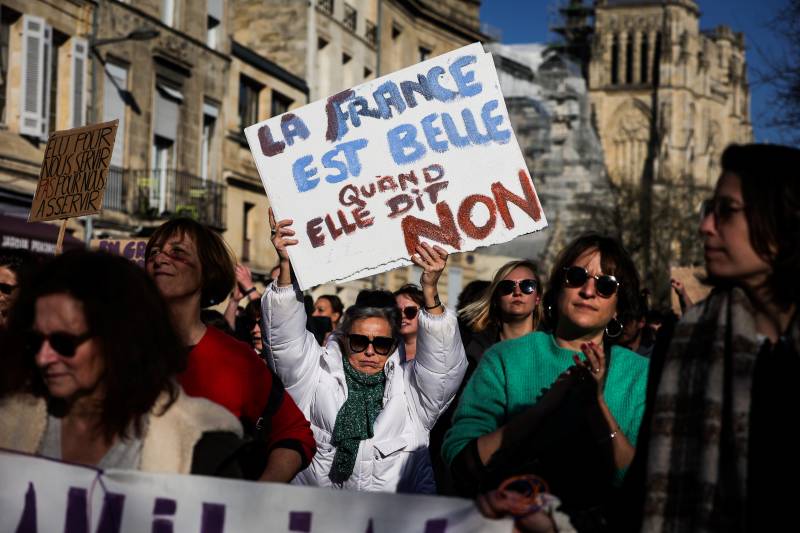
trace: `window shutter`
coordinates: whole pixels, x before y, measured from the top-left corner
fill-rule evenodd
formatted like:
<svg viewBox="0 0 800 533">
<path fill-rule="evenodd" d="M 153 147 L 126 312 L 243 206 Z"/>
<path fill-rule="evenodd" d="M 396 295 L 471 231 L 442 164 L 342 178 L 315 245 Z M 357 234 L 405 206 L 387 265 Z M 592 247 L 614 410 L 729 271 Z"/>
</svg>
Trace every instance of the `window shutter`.
<svg viewBox="0 0 800 533">
<path fill-rule="evenodd" d="M 45 30 L 46 26 L 43 18 L 23 14 L 23 49 L 22 66 L 23 74 L 20 104 L 20 134 L 39 137 L 43 131 L 42 122 L 45 87 L 44 86 L 46 67 L 44 53 Z"/>
<path fill-rule="evenodd" d="M 86 121 L 86 76 L 88 52 L 88 45 L 86 40 L 81 38 L 72 37 L 72 73 L 71 98 L 71 127 L 79 127 L 85 125 Z"/>
<path fill-rule="evenodd" d="M 47 140 L 49 131 L 50 95 L 50 84 L 58 81 L 56 80 L 51 80 L 52 74 L 52 70 L 51 66 L 53 50 L 52 43 L 52 28 L 45 24 L 44 31 L 43 45 L 42 96 L 41 127 L 40 138 Z"/>
<path fill-rule="evenodd" d="M 119 123 L 111 159 L 111 166 L 122 167 L 123 163 L 125 140 L 125 103 L 120 95 L 120 91 L 127 90 L 127 71 L 124 67 L 108 62 L 105 66 L 104 74 L 103 101 L 103 121 L 110 121 L 118 118 Z"/>
</svg>

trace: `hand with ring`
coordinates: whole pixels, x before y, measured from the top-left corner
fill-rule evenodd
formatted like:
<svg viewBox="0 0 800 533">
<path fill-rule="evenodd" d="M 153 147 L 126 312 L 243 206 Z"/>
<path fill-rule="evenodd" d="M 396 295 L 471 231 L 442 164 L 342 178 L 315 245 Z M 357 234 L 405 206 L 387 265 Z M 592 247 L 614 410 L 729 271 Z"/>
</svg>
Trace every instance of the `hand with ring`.
<svg viewBox="0 0 800 533">
<path fill-rule="evenodd" d="M 581 349 L 585 359 L 581 360 L 577 354 L 573 355 L 573 359 L 576 364 L 584 366 L 589 369 L 598 384 L 602 385 L 604 379 L 607 371 L 605 354 L 602 346 L 590 341 L 581 345 Z M 599 394 L 602 394 L 602 387 L 598 387 Z"/>
</svg>

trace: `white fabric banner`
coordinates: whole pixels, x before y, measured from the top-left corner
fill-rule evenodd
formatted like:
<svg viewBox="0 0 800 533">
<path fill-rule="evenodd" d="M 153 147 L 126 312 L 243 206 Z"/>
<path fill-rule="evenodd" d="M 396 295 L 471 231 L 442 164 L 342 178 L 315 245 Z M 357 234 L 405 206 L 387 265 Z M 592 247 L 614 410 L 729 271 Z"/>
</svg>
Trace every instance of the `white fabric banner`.
<svg viewBox="0 0 800 533">
<path fill-rule="evenodd" d="M 498 243 L 544 228 L 547 223 L 510 122 L 491 55 L 484 52 L 478 42 L 245 128 L 245 135 L 277 219 L 292 219 L 299 243 L 288 251 L 302 290 L 325 282 L 355 279 L 411 264 L 410 257 L 421 240 L 442 246 L 450 252 L 462 252 Z"/>
<path fill-rule="evenodd" d="M 160 533 L 187 532 L 206 533 L 243 532 L 274 533 L 297 532 L 354 533 L 405 533 L 511 532 L 511 520 L 487 520 L 480 515 L 472 501 L 446 497 L 355 492 L 194 476 L 140 473 L 135 471 L 109 470 L 103 472 L 90 468 L 17 453 L 0 451 L 0 532 L 35 533 Z"/>
</svg>

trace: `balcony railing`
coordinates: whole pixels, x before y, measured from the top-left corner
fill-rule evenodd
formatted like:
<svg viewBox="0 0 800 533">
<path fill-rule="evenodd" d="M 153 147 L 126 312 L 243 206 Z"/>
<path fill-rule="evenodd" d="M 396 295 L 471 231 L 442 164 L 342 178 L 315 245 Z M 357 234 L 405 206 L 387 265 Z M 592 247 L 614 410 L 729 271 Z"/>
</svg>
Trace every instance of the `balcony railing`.
<svg viewBox="0 0 800 533">
<path fill-rule="evenodd" d="M 225 228 L 225 215 L 224 210 L 226 185 L 173 169 L 121 169 L 113 167 L 109 169 L 108 182 L 103 205 L 104 209 L 122 211 L 143 219 L 154 219 L 181 216 L 189 217 L 216 228 Z"/>
<path fill-rule="evenodd" d="M 333 0 L 318 0 L 317 4 L 320 8 L 323 11 L 329 14 L 333 14 Z"/>
</svg>

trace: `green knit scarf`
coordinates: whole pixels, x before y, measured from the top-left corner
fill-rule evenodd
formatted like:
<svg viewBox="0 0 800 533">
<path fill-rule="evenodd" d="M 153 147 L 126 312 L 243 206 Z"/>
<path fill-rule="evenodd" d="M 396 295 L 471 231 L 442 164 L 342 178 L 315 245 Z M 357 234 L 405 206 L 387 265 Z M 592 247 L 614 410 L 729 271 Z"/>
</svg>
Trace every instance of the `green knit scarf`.
<svg viewBox="0 0 800 533">
<path fill-rule="evenodd" d="M 383 406 L 382 402 L 385 386 L 385 375 L 383 371 L 373 375 L 368 375 L 355 370 L 350 364 L 346 355 L 343 355 L 343 364 L 348 391 L 348 397 L 346 401 L 337 413 L 332 439 L 332 444 L 337 447 L 329 477 L 335 483 L 342 483 L 351 477 L 356 462 L 360 441 L 373 437 L 373 424 Z"/>
</svg>

